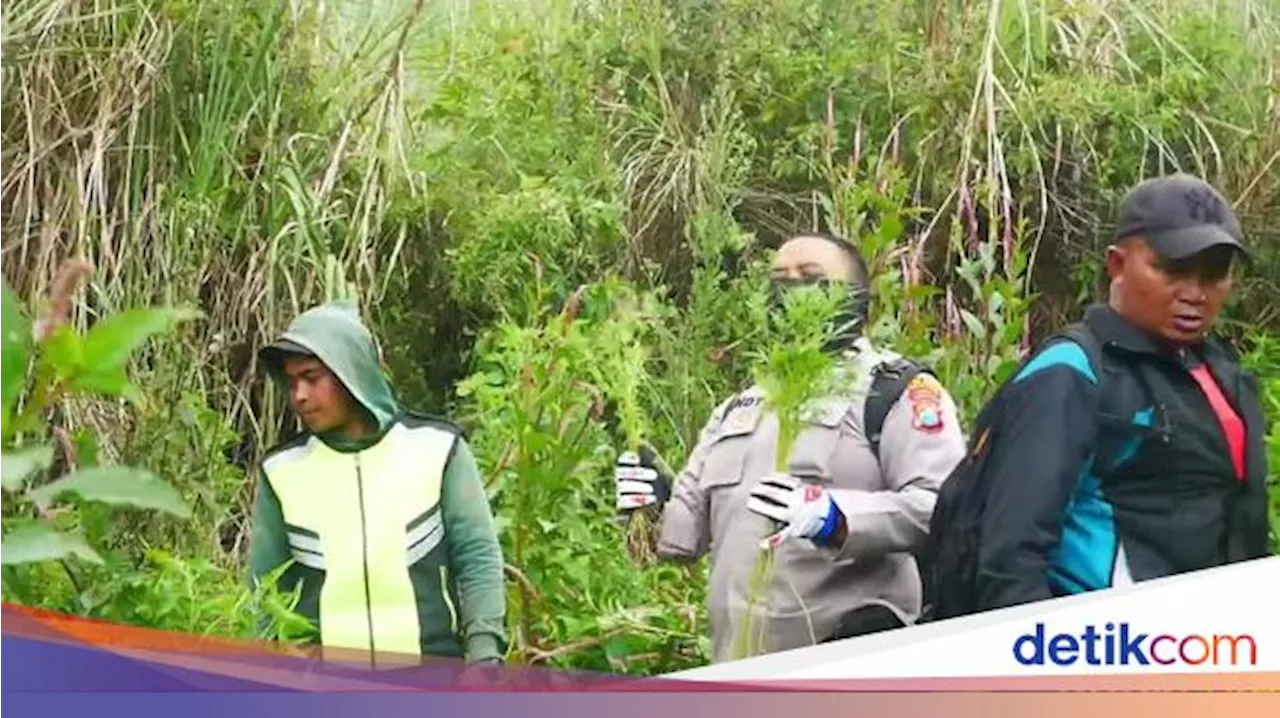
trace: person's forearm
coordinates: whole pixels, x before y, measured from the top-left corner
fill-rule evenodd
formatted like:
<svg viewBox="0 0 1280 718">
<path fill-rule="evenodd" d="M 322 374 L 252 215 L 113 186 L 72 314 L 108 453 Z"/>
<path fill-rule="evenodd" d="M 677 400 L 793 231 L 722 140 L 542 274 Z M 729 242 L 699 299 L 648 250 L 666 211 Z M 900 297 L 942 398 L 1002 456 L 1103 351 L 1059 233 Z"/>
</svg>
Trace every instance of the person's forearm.
<svg viewBox="0 0 1280 718">
<path fill-rule="evenodd" d="M 900 490 L 870 491 L 832 490 L 831 495 L 838 509 L 837 528 L 831 540 L 834 545 L 841 547 L 842 558 L 866 558 L 900 552 L 910 552 L 919 547 L 927 536 L 929 520 L 936 502 L 936 491 L 908 485 Z"/>
<path fill-rule="evenodd" d="M 443 482 L 442 503 L 449 546 L 449 560 L 456 573 L 464 632 L 466 659 L 470 661 L 500 658 L 505 650 L 505 597 L 503 579 L 503 558 L 492 515 L 474 459 L 467 444 L 459 436 Z"/>
</svg>

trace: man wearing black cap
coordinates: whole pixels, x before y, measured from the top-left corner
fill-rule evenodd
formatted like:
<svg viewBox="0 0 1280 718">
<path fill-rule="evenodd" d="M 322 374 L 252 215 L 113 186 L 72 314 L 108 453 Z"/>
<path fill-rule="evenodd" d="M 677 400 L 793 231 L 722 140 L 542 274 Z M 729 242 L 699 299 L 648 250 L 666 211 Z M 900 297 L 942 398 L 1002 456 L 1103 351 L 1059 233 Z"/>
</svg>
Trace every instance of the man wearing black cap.
<svg viewBox="0 0 1280 718">
<path fill-rule="evenodd" d="M 1267 555 L 1265 427 L 1257 385 L 1228 348 L 1207 336 L 1230 290 L 1233 260 L 1245 255 L 1239 223 L 1225 198 L 1205 182 L 1181 173 L 1142 182 L 1122 200 L 1115 244 L 1107 247 L 1106 264 L 1110 282 L 1109 302 L 1088 308 L 1084 321 L 1047 340 L 997 393 L 973 426 L 973 450 L 940 497 L 930 533 L 941 557 L 925 580 L 931 620 L 1106 588 Z M 971 500 L 977 491 L 985 492 L 985 503 Z"/>
</svg>

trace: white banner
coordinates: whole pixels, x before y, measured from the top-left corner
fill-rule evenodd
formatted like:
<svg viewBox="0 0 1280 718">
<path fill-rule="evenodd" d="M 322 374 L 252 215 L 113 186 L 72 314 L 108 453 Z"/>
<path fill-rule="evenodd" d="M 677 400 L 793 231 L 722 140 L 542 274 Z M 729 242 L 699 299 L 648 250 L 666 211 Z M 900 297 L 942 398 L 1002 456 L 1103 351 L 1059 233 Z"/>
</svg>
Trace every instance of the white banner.
<svg viewBox="0 0 1280 718">
<path fill-rule="evenodd" d="M 1280 671 L 1280 556 L 1242 563 L 959 618 L 670 674 L 669 678 L 709 681 L 752 681 L 772 679 L 927 678 L 1001 676 L 1033 676 Z"/>
</svg>

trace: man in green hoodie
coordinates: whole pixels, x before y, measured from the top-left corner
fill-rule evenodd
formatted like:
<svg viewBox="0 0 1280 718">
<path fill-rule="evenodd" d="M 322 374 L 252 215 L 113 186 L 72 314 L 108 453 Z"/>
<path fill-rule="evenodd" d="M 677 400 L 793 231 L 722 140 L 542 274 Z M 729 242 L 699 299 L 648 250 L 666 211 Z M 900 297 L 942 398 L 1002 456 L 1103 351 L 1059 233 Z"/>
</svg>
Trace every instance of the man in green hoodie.
<svg viewBox="0 0 1280 718">
<path fill-rule="evenodd" d="M 252 519 L 250 571 L 254 583 L 290 560 L 278 584 L 286 591 L 302 585 L 297 611 L 314 623 L 323 650 L 350 649 L 368 654 L 375 668 L 417 663 L 427 656 L 463 657 L 467 663 L 500 663 L 505 652 L 503 562 L 494 522 L 472 452 L 457 427 L 445 421 L 399 409 L 380 367 L 379 350 L 352 302 L 341 300 L 315 307 L 296 318 L 280 339 L 260 354 L 272 377 L 287 388 L 291 406 L 308 430 L 270 451 L 263 461 Z"/>
</svg>

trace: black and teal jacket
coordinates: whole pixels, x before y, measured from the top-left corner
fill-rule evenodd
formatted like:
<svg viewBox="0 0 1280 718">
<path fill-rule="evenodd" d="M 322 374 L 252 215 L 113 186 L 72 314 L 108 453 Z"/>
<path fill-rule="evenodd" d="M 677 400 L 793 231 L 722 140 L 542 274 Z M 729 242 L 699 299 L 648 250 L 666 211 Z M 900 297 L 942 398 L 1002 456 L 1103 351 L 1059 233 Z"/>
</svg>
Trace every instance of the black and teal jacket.
<svg viewBox="0 0 1280 718">
<path fill-rule="evenodd" d="M 455 656 L 471 661 L 500 658 L 505 649 L 503 561 L 494 522 L 473 455 L 461 432 L 449 422 L 399 410 L 378 364 L 377 348 L 352 306 L 334 302 L 303 313 L 289 328 L 283 338 L 312 352 L 332 370 L 356 400 L 378 420 L 378 435 L 357 444 L 305 433 L 269 452 L 262 463 L 252 521 L 250 573 L 254 582 L 289 561 L 279 586 L 286 591 L 302 586 L 297 611 L 315 623 L 322 647 L 368 651 L 380 661 L 387 657 Z"/>
<path fill-rule="evenodd" d="M 1180 352 L 1158 344 L 1107 305 L 1092 306 L 1083 324 L 1100 346 L 1097 366 L 1082 346 L 1069 339 L 1054 340 L 1032 357 L 1012 380 L 985 471 L 990 472 L 976 571 L 980 609 L 987 610 L 1118 586 L 1268 556 L 1266 424 L 1257 381 L 1226 346 L 1211 339 Z M 1192 375 L 1195 366 L 1203 365 L 1245 427 L 1242 472 L 1233 465 L 1231 446 L 1213 404 Z"/>
</svg>

